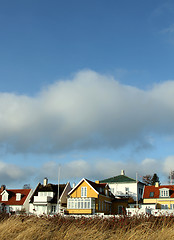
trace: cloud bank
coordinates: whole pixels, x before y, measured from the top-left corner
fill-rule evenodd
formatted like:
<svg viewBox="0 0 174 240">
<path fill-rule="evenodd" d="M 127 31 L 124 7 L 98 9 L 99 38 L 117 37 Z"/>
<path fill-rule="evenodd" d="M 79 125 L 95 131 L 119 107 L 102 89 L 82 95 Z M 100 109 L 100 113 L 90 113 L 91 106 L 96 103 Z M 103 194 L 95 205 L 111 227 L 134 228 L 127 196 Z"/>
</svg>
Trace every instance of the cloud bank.
<svg viewBox="0 0 174 240">
<path fill-rule="evenodd" d="M 148 145 L 148 136 L 152 134 L 174 135 L 174 103 L 173 99 L 174 93 L 174 81 L 167 81 L 163 83 L 154 85 L 151 89 L 145 91 L 137 88 L 121 84 L 111 76 L 103 75 L 90 70 L 85 70 L 77 73 L 73 78 L 65 80 L 60 80 L 44 89 L 34 97 L 9 93 L 0 93 L 0 147 L 1 151 L 21 153 L 29 152 L 38 153 L 56 153 L 66 151 L 83 149 L 84 150 L 107 147 L 116 149 L 134 143 Z"/>
<path fill-rule="evenodd" d="M 35 173 L 36 169 L 32 167 L 20 167 L 14 164 L 5 163 L 4 161 L 0 161 L 0 181 L 2 186 L 2 184 L 9 185 L 7 184 L 19 183 L 24 185 L 26 182 L 27 180 L 28 182 Z"/>
<path fill-rule="evenodd" d="M 162 184 L 168 183 L 168 177 L 170 172 L 173 168 L 174 156 L 169 156 L 164 159 L 160 160 L 147 158 L 139 162 L 130 161 L 128 162 L 114 161 L 110 159 L 100 159 L 100 161 L 96 161 L 91 163 L 83 159 L 79 159 L 62 164 L 60 168 L 60 182 L 72 181 L 78 182 L 81 178 L 87 178 L 93 180 L 101 180 L 110 177 L 120 175 L 121 169 L 125 170 L 126 175 L 135 179 L 136 179 L 136 171 L 138 174 L 138 178 L 141 182 L 143 176 L 149 174 L 153 175 L 155 173 L 162 177 Z M 13 184 L 17 183 L 24 184 L 31 181 L 34 178 L 36 182 L 43 182 L 44 176 L 48 177 L 49 181 L 53 183 L 58 181 L 58 172 L 59 164 L 54 161 L 47 162 L 40 166 L 39 168 L 35 167 L 28 167 L 22 168 L 16 165 L 12 164 L 8 164 L 1 161 L 0 164 L 0 179 L 1 183 L 9 184 Z M 10 170 L 13 169 L 13 171 Z"/>
<path fill-rule="evenodd" d="M 136 179 L 136 171 L 138 174 L 138 179 L 142 182 L 142 176 L 149 174 L 152 175 L 155 173 L 162 177 L 162 184 L 168 184 L 168 178 L 169 174 L 173 168 L 174 156 L 169 156 L 161 160 L 149 158 L 144 159 L 138 162 L 133 161 L 125 162 L 118 161 L 114 161 L 110 159 L 100 159 L 100 161 L 96 161 L 92 163 L 82 159 L 77 160 L 62 164 L 60 170 L 60 178 L 62 181 L 67 180 L 71 181 L 74 180 L 78 180 L 82 178 L 88 178 L 92 180 L 100 180 L 114 176 L 121 175 L 121 169 L 125 170 L 126 175 L 135 179 Z M 51 161 L 53 162 L 48 162 L 42 165 L 40 173 L 40 179 L 43 179 L 45 175 L 51 180 L 57 181 L 58 177 L 58 163 Z"/>
<path fill-rule="evenodd" d="M 78 182 L 82 178 L 87 178 L 93 180 L 101 180 L 110 177 L 120 175 L 121 169 L 125 170 L 126 175 L 135 179 L 136 177 L 136 171 L 138 174 L 138 178 L 141 182 L 143 176 L 149 174 L 153 175 L 155 173 L 162 177 L 161 182 L 163 184 L 168 184 L 168 177 L 171 170 L 174 170 L 173 168 L 174 156 L 172 155 L 160 160 L 159 159 L 147 158 L 139 162 L 131 161 L 124 162 L 120 161 L 114 161 L 110 159 L 103 159 L 97 160 L 92 163 L 83 159 L 83 158 L 68 162 L 60 164 L 60 181 L 63 182 L 71 181 L 71 183 L 74 181 Z M 54 161 L 50 161 L 43 164 L 38 167 L 21 167 L 17 165 L 6 163 L 0 160 L 0 180 L 1 184 L 12 185 L 10 186 L 16 187 L 16 184 L 22 186 L 26 183 L 33 183 L 33 178 L 35 182 L 33 187 L 34 189 L 38 182 L 43 182 L 44 177 L 48 177 L 50 183 L 58 182 L 58 174 L 59 164 Z"/>
</svg>

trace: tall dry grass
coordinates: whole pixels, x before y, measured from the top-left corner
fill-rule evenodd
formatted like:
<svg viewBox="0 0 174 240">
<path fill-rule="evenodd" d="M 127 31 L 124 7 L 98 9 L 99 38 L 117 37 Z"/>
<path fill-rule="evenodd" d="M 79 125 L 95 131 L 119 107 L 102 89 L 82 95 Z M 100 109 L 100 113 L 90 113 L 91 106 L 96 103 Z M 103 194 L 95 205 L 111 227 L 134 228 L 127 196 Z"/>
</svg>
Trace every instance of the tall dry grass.
<svg viewBox="0 0 174 240">
<path fill-rule="evenodd" d="M 93 239 L 105 240 L 118 239 L 130 239 L 134 240 L 139 239 L 161 239 L 159 240 L 168 239 L 174 239 L 174 217 L 152 217 L 154 216 L 146 217 L 143 216 L 139 217 L 127 217 L 113 218 L 107 219 L 96 217 L 98 218 L 84 218 L 84 217 L 76 219 L 72 217 L 66 217 L 66 218 L 58 216 L 52 217 L 20 216 L 13 216 L 9 217 L 6 215 L 0 215 L 0 239 L 3 240 L 9 239 L 18 240 L 44 240 L 55 239 L 76 240 L 80 239 L 84 240 Z"/>
</svg>

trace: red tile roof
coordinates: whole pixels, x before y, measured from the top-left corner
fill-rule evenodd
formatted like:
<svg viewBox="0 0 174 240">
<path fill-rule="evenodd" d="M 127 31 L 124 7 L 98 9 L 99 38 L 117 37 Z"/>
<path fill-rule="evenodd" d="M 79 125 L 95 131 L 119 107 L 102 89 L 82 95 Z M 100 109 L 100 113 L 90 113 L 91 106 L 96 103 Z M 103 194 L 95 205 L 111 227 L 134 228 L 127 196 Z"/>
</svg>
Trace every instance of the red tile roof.
<svg viewBox="0 0 174 240">
<path fill-rule="evenodd" d="M 152 186 L 145 186 L 143 197 L 143 199 L 152 198 L 158 198 L 160 197 L 160 193 L 159 189 L 166 188 L 168 188 L 170 191 L 170 198 L 174 198 L 174 185 L 162 185 L 158 187 Z M 154 196 L 152 197 L 150 197 L 150 192 L 154 192 Z"/>
<path fill-rule="evenodd" d="M 23 205 L 27 197 L 31 190 L 32 189 L 8 189 L 4 190 L 7 191 L 9 195 L 8 197 L 8 201 L 2 201 L 2 197 L 1 193 L 4 191 L 0 190 L 0 203 L 2 203 L 6 205 Z M 16 193 L 21 193 L 21 199 L 20 201 L 16 201 Z"/>
</svg>

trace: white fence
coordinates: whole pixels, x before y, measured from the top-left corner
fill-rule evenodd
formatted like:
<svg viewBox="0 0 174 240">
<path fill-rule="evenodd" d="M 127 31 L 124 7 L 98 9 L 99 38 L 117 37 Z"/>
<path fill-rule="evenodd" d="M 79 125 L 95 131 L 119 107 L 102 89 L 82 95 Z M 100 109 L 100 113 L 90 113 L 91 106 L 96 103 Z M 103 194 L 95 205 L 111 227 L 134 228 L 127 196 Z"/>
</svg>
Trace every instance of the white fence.
<svg viewBox="0 0 174 240">
<path fill-rule="evenodd" d="M 174 217 L 174 210 L 166 209 L 156 209 L 140 208 L 142 209 L 134 208 L 128 208 L 127 207 L 126 212 L 128 216 L 144 215 L 162 216 L 168 216 L 173 215 Z"/>
</svg>

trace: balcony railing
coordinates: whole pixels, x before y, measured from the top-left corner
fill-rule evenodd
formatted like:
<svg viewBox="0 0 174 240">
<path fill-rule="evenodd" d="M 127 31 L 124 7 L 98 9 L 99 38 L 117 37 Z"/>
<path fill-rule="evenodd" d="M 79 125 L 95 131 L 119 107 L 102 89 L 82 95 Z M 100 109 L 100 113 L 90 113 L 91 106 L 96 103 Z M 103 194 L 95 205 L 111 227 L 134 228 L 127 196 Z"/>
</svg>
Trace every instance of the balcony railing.
<svg viewBox="0 0 174 240">
<path fill-rule="evenodd" d="M 34 203 L 45 203 L 49 202 L 52 198 L 53 197 L 47 196 L 34 196 Z"/>
</svg>

